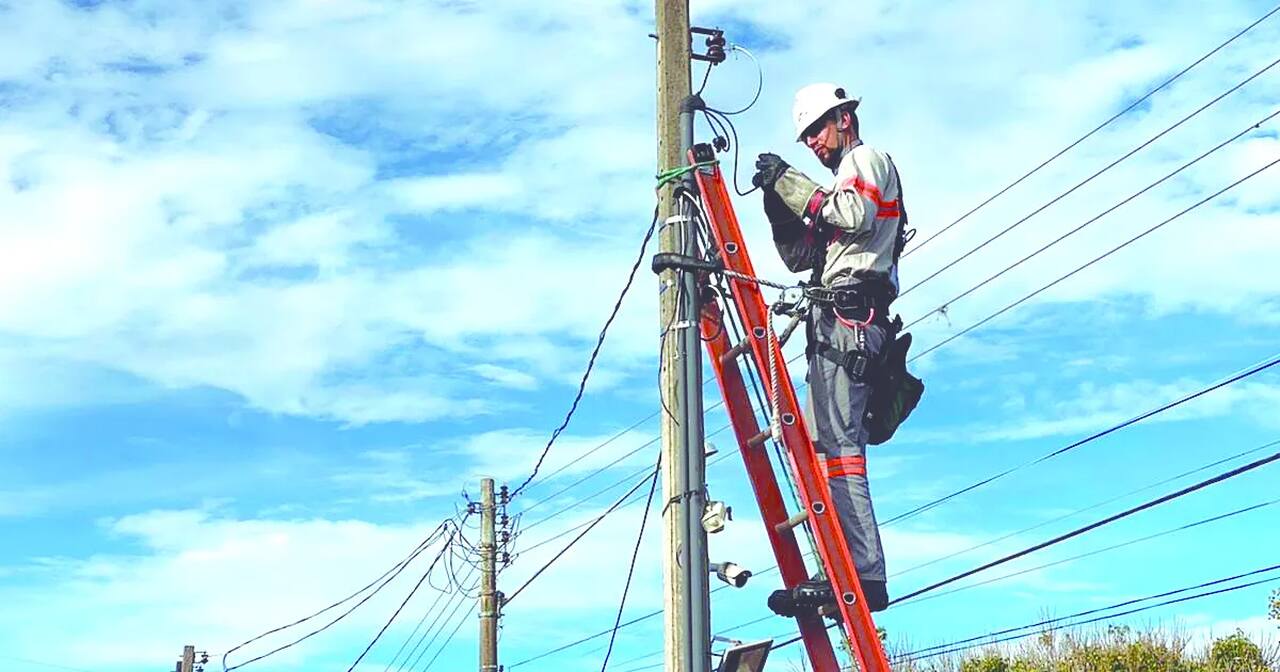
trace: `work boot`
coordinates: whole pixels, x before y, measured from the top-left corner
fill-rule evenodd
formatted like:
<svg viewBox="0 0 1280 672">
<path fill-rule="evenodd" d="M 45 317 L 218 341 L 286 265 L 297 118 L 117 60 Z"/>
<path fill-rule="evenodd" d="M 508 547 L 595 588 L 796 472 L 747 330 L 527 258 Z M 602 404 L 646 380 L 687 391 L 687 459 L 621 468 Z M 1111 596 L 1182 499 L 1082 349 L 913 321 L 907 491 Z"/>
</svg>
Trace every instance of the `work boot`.
<svg viewBox="0 0 1280 672">
<path fill-rule="evenodd" d="M 834 617 L 839 621 L 839 611 L 835 604 L 835 597 L 829 581 L 825 579 L 811 579 L 800 584 L 793 588 L 774 591 L 767 600 L 769 608 L 780 616 L 793 617 L 806 613 L 820 612 Z M 884 611 L 888 605 L 887 584 L 883 581 L 862 581 L 862 589 L 869 611 L 874 612 Z"/>
<path fill-rule="evenodd" d="M 768 605 L 773 612 L 781 616 L 794 617 L 807 613 L 815 613 L 820 607 L 834 603 L 834 596 L 829 582 L 823 579 L 813 579 L 802 582 L 792 589 L 784 589 L 773 591 L 768 600 Z"/>
</svg>

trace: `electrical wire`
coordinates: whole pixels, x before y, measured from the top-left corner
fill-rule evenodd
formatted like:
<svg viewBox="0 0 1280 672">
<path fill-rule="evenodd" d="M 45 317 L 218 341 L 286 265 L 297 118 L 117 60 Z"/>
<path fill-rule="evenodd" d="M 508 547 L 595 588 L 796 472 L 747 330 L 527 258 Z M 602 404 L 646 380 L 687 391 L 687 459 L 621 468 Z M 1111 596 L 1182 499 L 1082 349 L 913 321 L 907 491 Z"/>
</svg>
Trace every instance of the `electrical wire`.
<svg viewBox="0 0 1280 672">
<path fill-rule="evenodd" d="M 1134 155 L 1233 93 L 1280 63 L 1280 59 L 1276 59 L 1226 91 L 1220 94 L 1194 111 L 1150 138 L 1081 181 L 981 243 L 948 263 L 900 293 L 898 299 L 903 297 L 961 262 L 1038 214 Z"/>
<path fill-rule="evenodd" d="M 902 255 L 904 257 L 917 250 L 952 228 L 1045 167 L 1110 124 L 1138 107 L 1156 93 L 1160 91 L 1279 11 L 1279 5 L 1217 46 L 1127 106 L 1123 109 L 1001 189 L 955 220 L 913 247 L 904 251 Z"/>
<path fill-rule="evenodd" d="M 459 620 L 450 634 L 442 643 L 430 660 L 418 672 L 425 672 L 430 669 L 443 651 L 456 635 L 462 624 L 466 622 L 477 607 L 476 601 L 470 601 L 470 607 Z M 453 611 L 445 621 L 446 624 L 463 604 L 467 602 L 466 600 L 459 600 L 455 606 Z M 420 653 L 419 660 L 429 650 L 429 646 Z M 416 659 L 413 664 L 408 668 L 411 672 L 418 662 Z M 480 582 L 479 578 L 473 586 L 477 587 Z"/>
<path fill-rule="evenodd" d="M 442 552 L 431 563 L 408 594 L 359 655 L 348 668 L 347 672 L 352 672 L 368 653 L 400 614 L 422 585 L 440 560 L 446 553 Z M 453 535 L 445 542 L 447 547 L 453 542 Z M 460 535 L 462 531 L 458 530 L 454 533 Z"/>
<path fill-rule="evenodd" d="M 1020 470 L 1046 461 L 1164 412 L 1269 369 L 1280 363 L 1280 356 L 1272 355 L 1268 359 L 1241 372 L 1192 393 L 1099 431 L 1039 457 L 1007 469 L 951 493 L 893 517 L 880 525 L 887 526 L 918 515 L 958 496 L 975 490 Z"/>
<path fill-rule="evenodd" d="M 328 629 L 345 618 L 369 600 L 396 578 L 453 522 L 456 529 L 457 523 L 451 519 L 443 522 L 438 526 L 406 557 L 376 579 L 359 590 L 344 598 L 294 622 L 269 630 L 239 644 L 226 651 L 221 658 L 223 672 L 230 672 L 290 648 Z M 370 590 L 368 594 L 347 610 L 323 626 L 289 643 L 276 648 L 268 652 L 230 667 L 226 663 L 230 654 L 265 637 L 305 623 L 352 600 Z M 449 547 L 447 545 L 442 548 L 441 554 Z"/>
<path fill-rule="evenodd" d="M 610 635 L 608 646 L 601 667 L 601 672 L 605 672 L 615 643 L 616 635 L 620 625 L 627 598 L 634 574 L 637 560 L 652 504 L 660 471 L 661 453 L 659 453 L 658 463 L 655 467 L 655 474 L 651 482 L 644 511 L 637 535 L 627 574 L 614 625 Z"/>
<path fill-rule="evenodd" d="M 740 109 L 729 112 L 720 112 L 726 116 L 733 116 L 744 113 L 754 107 L 761 95 L 763 88 L 763 70 L 761 65 L 757 58 L 747 49 L 736 44 L 730 44 L 730 50 L 742 52 L 748 56 L 756 66 L 758 75 L 757 88 L 752 98 L 749 103 Z"/>
<path fill-rule="evenodd" d="M 1280 503 L 1280 499 L 1272 499 L 1231 511 L 1198 520 L 1196 521 L 1093 550 L 988 579 L 914 599 L 901 606 L 906 606 L 918 604 L 978 587 L 1004 581 L 1022 575 L 1105 553 L 1184 531 L 1235 517 Z"/>
<path fill-rule="evenodd" d="M 428 617 L 436 613 L 436 618 L 424 633 L 423 637 L 418 640 L 419 644 L 434 627 L 442 612 L 435 612 L 436 607 L 445 595 L 452 595 L 452 592 L 438 591 L 435 599 L 427 609 L 413 630 L 404 641 L 399 649 L 384 669 L 384 672 L 391 672 L 392 667 L 400 657 L 409 644 L 418 634 Z M 415 654 L 419 648 L 416 644 L 405 658 L 406 661 Z"/>
<path fill-rule="evenodd" d="M 1051 288 L 1120 250 L 1227 192 L 1279 163 L 1280 159 L 1276 159 L 1225 187 L 1193 204 L 1170 217 L 1132 237 L 1071 271 L 1046 284 L 990 315 L 936 344 L 923 352 L 911 357 L 908 362 L 913 362 L 978 328 L 995 318 Z"/>
<path fill-rule="evenodd" d="M 535 580 L 569 550 L 588 533 L 604 518 L 603 514 L 591 523 L 549 561 L 539 569 L 517 589 L 506 598 L 505 602 L 509 604 Z M 614 502 L 605 513 L 610 513 L 618 508 L 636 491 L 649 479 L 645 479 L 637 484 L 621 498 Z M 656 479 L 658 474 L 655 469 L 652 478 Z"/>
<path fill-rule="evenodd" d="M 1280 565 L 1273 565 L 1241 574 L 1117 603 L 1064 616 L 977 636 L 943 645 L 937 645 L 894 657 L 894 663 L 906 659 L 921 659 L 970 649 L 1070 627 L 1075 627 L 1125 616 L 1152 609 L 1243 589 L 1279 580 L 1279 576 L 1185 597 L 1092 619 L 1070 623 L 1000 640 L 984 641 L 974 645 L 933 652 L 919 655 L 923 652 L 991 638 L 1006 633 L 1034 629 L 1072 619 L 1125 607 L 1130 605 L 1192 591 L 1273 571 L 1280 569 Z M 790 639 L 771 645 L 770 652 L 800 642 L 802 637 L 797 635 Z M 825 627 L 829 630 L 838 624 L 834 622 Z"/>
<path fill-rule="evenodd" d="M 1019 266 L 1113 212 L 1154 188 L 1255 130 L 1280 114 L 1279 109 L 1253 124 L 1143 188 L 1104 210 L 1081 224 L 1045 244 L 994 274 L 915 319 L 903 327 L 904 330 L 916 325 L 930 316 L 947 310 L 957 301 L 966 297 Z"/>
<path fill-rule="evenodd" d="M 1154 488 L 1167 484 L 1220 465 L 1261 451 L 1280 444 L 1279 439 L 1248 450 L 1226 457 L 1130 491 L 1026 527 L 933 559 L 890 574 L 889 578 L 896 578 L 917 570 L 994 544 L 1101 507 Z"/>
<path fill-rule="evenodd" d="M 1011 554 L 1002 557 L 948 578 L 929 585 L 890 601 L 888 606 L 893 606 L 970 576 L 1057 544 L 1129 516 L 1160 505 L 1218 483 L 1238 476 L 1276 461 L 1280 459 L 1280 451 L 1269 456 L 1223 473 L 1195 484 L 1070 531 Z"/>
<path fill-rule="evenodd" d="M 623 302 L 633 283 L 637 272 L 645 257 L 648 245 L 658 226 L 658 210 L 655 206 L 652 222 L 642 241 L 640 251 L 630 271 L 626 282 L 599 334 L 596 343 L 590 356 L 573 401 L 561 424 L 555 429 L 535 464 L 531 473 L 521 484 L 511 492 L 508 501 L 514 500 L 534 479 L 554 443 L 570 422 L 585 392 L 585 388 L 609 329 L 619 312 Z"/>
<path fill-rule="evenodd" d="M 395 672 L 411 671 L 431 648 L 447 626 L 448 622 L 467 599 L 462 590 L 451 592 L 445 605 L 432 621 L 431 625 L 424 631 L 408 654 L 397 668 Z M 474 567 L 463 581 L 468 580 L 479 570 Z M 447 616 L 443 615 L 451 603 L 453 605 Z M 478 577 L 472 586 L 478 586 L 480 581 Z"/>
<path fill-rule="evenodd" d="M 1279 580 L 1280 577 L 1271 577 L 1234 586 L 1161 602 L 1092 619 L 1063 624 L 1063 622 L 1121 608 L 1135 604 L 1155 600 L 1267 573 L 1280 569 L 1280 565 L 1273 565 L 1252 571 L 1139 598 L 1127 600 L 1104 607 L 1091 609 L 1060 617 L 1053 618 L 930 647 L 895 656 L 895 662 L 906 659 L 922 659 L 999 643 L 1069 627 L 1076 627 L 1116 618 L 1156 608 L 1235 591 Z M 991 640 L 991 638 L 1024 630 L 1034 630 L 1017 636 Z M 976 642 L 973 646 L 960 646 Z"/>
</svg>

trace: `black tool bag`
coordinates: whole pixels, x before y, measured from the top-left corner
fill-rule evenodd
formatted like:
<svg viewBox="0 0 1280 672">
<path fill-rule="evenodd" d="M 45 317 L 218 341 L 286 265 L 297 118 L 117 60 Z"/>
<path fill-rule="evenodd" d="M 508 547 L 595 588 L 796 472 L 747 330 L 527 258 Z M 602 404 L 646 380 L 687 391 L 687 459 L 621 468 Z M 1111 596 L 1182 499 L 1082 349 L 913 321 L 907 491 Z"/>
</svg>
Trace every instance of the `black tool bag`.
<svg viewBox="0 0 1280 672">
<path fill-rule="evenodd" d="M 871 393 L 864 418 L 864 425 L 869 434 L 868 443 L 878 445 L 888 441 L 916 407 L 924 392 L 924 382 L 907 372 L 906 359 L 912 340 L 910 333 L 898 335 L 896 329 L 890 332 L 891 338 L 883 347 L 879 364 L 872 369 Z"/>
</svg>

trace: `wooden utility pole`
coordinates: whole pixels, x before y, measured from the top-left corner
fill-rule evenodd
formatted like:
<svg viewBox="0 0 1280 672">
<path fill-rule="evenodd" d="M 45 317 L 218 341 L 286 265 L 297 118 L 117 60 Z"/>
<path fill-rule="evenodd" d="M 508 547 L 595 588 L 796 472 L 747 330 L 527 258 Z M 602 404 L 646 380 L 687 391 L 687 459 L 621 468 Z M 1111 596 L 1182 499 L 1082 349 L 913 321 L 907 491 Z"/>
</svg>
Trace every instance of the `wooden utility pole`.
<svg viewBox="0 0 1280 672">
<path fill-rule="evenodd" d="M 662 414 L 662 464 L 664 545 L 664 608 L 666 672 L 706 672 L 710 666 L 709 594 L 705 534 L 700 523 L 705 497 L 705 459 L 702 422 L 701 351 L 698 327 L 698 289 L 693 274 L 666 270 L 660 276 L 660 328 L 663 332 L 660 382 L 662 403 L 669 412 Z M 688 165 L 687 153 L 692 143 L 692 112 L 682 109 L 691 92 L 691 52 L 689 0 L 656 0 L 658 173 Z M 696 237 L 690 222 L 679 219 L 681 209 L 674 182 L 659 190 L 659 251 L 694 254 Z"/>
<path fill-rule="evenodd" d="M 182 657 L 178 664 L 177 672 L 193 672 L 195 660 L 195 647 L 192 645 L 185 645 L 183 649 Z"/>
<path fill-rule="evenodd" d="M 481 580 L 479 596 L 480 650 L 480 672 L 498 672 L 497 637 L 498 609 L 496 590 L 496 550 L 494 480 L 489 477 L 481 480 L 481 536 L 479 548 L 481 568 Z"/>
</svg>

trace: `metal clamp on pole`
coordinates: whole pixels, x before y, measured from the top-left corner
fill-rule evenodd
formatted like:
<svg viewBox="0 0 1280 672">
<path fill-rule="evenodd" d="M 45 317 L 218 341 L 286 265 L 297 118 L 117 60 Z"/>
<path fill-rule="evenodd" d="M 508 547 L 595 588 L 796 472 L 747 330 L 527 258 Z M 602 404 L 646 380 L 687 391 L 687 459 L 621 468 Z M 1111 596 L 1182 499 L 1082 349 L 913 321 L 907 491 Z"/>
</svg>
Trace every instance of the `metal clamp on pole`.
<svg viewBox="0 0 1280 672">
<path fill-rule="evenodd" d="M 691 271 L 695 272 L 716 273 L 724 270 L 724 264 L 718 260 L 710 261 L 679 253 L 667 252 L 659 252 L 652 258 L 652 270 L 656 275 L 668 270 Z"/>
</svg>

